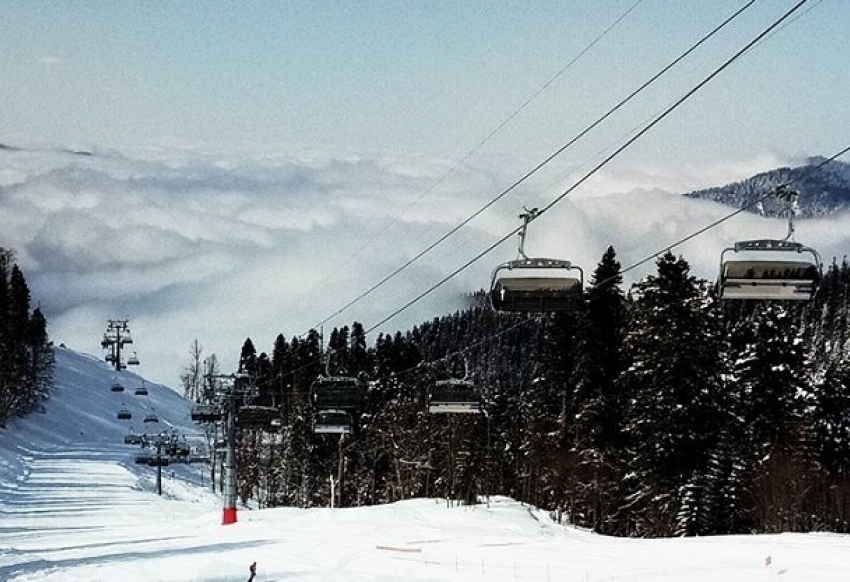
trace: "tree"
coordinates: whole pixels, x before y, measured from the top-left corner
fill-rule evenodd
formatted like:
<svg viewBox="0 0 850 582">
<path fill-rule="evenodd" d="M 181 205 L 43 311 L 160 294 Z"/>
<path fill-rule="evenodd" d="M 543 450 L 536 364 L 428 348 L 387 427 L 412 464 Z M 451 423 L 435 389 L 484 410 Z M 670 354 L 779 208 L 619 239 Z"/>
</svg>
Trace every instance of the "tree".
<svg viewBox="0 0 850 582">
<path fill-rule="evenodd" d="M 202 398 L 203 378 L 204 373 L 202 360 L 203 348 L 197 339 L 194 339 L 189 350 L 189 361 L 180 377 L 184 392 L 184 398 L 194 402 L 200 402 Z"/>
<path fill-rule="evenodd" d="M 707 307 L 710 303 L 705 282 L 695 280 L 685 259 L 668 252 L 656 261 L 658 276 L 650 276 L 635 285 L 633 308 L 627 342 L 632 362 L 623 378 L 632 397 L 627 430 L 631 454 L 628 460 L 633 492 L 630 510 L 636 532 L 641 535 L 699 534 L 707 529 L 703 490 L 711 452 L 716 449 L 719 434 L 723 426 L 722 387 L 723 364 L 721 339 L 717 319 Z"/>
</svg>

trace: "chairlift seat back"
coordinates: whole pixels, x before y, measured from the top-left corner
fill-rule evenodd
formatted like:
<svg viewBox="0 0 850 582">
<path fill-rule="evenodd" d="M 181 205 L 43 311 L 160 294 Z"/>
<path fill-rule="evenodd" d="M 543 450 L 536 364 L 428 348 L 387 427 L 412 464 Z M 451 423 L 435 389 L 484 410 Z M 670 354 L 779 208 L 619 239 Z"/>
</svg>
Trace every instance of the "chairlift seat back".
<svg viewBox="0 0 850 582">
<path fill-rule="evenodd" d="M 819 257 L 815 251 L 798 243 L 789 241 L 757 240 L 737 242 L 734 248 L 724 250 L 721 259 L 721 268 L 718 290 L 721 299 L 744 300 L 810 300 L 815 292 L 821 276 Z M 801 256 L 806 253 L 811 258 L 804 260 L 800 259 L 790 260 L 784 258 L 790 253 Z M 735 256 L 727 258 L 726 253 L 734 250 Z"/>
<path fill-rule="evenodd" d="M 483 410 L 478 392 L 471 381 L 454 379 L 439 381 L 432 388 L 429 394 L 428 413 L 469 414 L 479 413 Z"/>
<path fill-rule="evenodd" d="M 351 434 L 353 431 L 353 423 L 350 413 L 340 410 L 325 410 L 317 413 L 314 417 L 313 433 L 318 434 Z"/>
</svg>

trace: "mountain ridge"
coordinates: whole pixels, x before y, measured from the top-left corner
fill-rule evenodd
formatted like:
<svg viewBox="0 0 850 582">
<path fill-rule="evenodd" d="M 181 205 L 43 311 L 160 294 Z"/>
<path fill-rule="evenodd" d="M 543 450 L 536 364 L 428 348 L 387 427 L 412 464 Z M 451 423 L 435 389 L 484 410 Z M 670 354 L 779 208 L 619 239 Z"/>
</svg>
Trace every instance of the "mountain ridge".
<svg viewBox="0 0 850 582">
<path fill-rule="evenodd" d="M 746 179 L 721 186 L 707 188 L 685 193 L 684 197 L 710 200 L 765 216 L 775 217 L 784 215 L 788 208 L 787 202 L 773 196 L 758 202 L 767 193 L 781 184 L 787 184 L 790 189 L 798 193 L 794 208 L 796 216 L 806 218 L 830 216 L 844 211 L 850 208 L 850 164 L 836 160 L 830 161 L 821 156 L 808 157 L 804 165 L 792 167 L 782 167 L 760 173 Z"/>
</svg>

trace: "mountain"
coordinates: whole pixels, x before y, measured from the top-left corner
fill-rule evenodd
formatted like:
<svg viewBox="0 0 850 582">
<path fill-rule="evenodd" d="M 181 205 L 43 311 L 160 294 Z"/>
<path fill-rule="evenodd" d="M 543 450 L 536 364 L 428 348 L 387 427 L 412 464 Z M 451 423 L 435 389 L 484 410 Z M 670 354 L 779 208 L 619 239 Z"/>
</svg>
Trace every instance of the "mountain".
<svg viewBox="0 0 850 582">
<path fill-rule="evenodd" d="M 746 210 L 768 216 L 779 216 L 787 207 L 786 203 L 776 198 L 768 198 L 760 204 L 755 204 L 758 199 L 780 184 L 789 184 L 789 188 L 799 193 L 796 208 L 796 215 L 807 218 L 835 214 L 850 207 L 850 164 L 836 160 L 824 164 L 825 157 L 810 157 L 805 165 L 791 168 L 783 167 L 761 173 L 742 181 L 719 187 L 715 187 L 686 193 L 686 197 L 711 200 L 739 208 L 748 207 Z"/>
</svg>

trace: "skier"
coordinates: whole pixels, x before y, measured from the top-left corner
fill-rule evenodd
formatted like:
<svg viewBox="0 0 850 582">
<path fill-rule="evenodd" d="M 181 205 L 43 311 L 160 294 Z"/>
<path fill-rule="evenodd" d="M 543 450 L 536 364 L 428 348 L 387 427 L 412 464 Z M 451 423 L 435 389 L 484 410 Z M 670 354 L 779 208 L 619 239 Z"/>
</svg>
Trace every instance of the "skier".
<svg viewBox="0 0 850 582">
<path fill-rule="evenodd" d="M 254 578 L 256 574 L 256 561 L 249 566 L 249 571 L 250 575 L 247 581 L 248 582 L 253 582 Z"/>
</svg>

